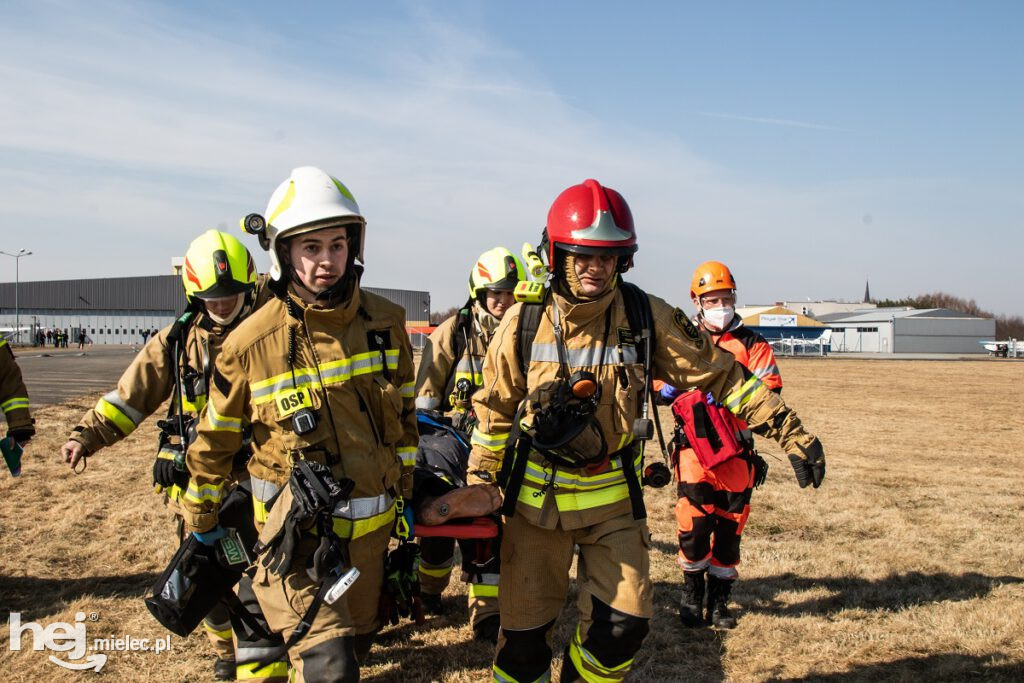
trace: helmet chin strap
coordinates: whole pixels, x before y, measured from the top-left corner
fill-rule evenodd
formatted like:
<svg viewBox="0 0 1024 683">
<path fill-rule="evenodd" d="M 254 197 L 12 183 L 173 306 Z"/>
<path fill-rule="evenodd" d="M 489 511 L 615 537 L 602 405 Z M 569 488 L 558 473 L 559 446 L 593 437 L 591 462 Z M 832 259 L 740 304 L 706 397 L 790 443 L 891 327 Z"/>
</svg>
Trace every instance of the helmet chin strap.
<svg viewBox="0 0 1024 683">
<path fill-rule="evenodd" d="M 221 316 L 214 313 L 207 308 L 205 311 L 208 318 L 216 324 L 222 327 L 229 327 L 235 323 L 238 319 L 240 314 L 249 302 L 250 294 L 240 294 L 237 298 L 236 303 L 230 312 L 225 316 Z"/>
</svg>

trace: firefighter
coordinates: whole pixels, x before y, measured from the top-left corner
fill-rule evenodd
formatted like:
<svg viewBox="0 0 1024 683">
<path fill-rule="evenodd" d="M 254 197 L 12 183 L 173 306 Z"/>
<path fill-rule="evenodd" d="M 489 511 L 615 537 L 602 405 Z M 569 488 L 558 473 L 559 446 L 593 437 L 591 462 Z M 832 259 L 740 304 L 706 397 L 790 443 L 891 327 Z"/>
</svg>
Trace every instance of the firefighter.
<svg viewBox="0 0 1024 683">
<path fill-rule="evenodd" d="M 5 339 L 0 338 L 0 407 L 6 420 L 8 428 L 7 436 L 12 438 L 20 446 L 24 446 L 35 435 L 34 420 L 30 415 L 28 393 L 11 347 Z"/>
<path fill-rule="evenodd" d="M 412 352 L 402 308 L 360 288 L 366 223 L 352 194 L 342 182 L 315 167 L 296 168 L 269 199 L 261 242 L 270 253 L 273 298 L 232 333 L 220 350 L 196 442 L 187 455 L 191 480 L 183 500 L 184 525 L 202 543 L 213 543 L 222 533 L 216 511 L 230 473 L 231 457 L 241 443 L 241 424 L 252 421 L 254 454 L 249 462 L 256 524 L 261 533 L 252 590 L 271 632 L 282 636 L 298 681 L 358 681 L 358 665 L 367 655 L 379 625 L 378 612 L 392 528 L 404 529 L 413 510 L 403 505 L 412 494 L 412 472 L 417 443 Z M 352 567 L 360 573 L 352 586 L 329 604 L 324 589 L 334 590 L 335 570 L 345 567 L 352 578 Z M 247 677 L 278 680 L 283 672 L 252 669 Z"/>
<path fill-rule="evenodd" d="M 678 562 L 684 572 L 684 584 L 680 606 L 680 616 L 684 626 L 693 627 L 710 623 L 719 628 L 735 628 L 736 620 L 727 606 L 732 587 L 738 575 L 741 535 L 749 515 L 752 490 L 767 474 L 767 464 L 751 447 L 750 456 L 732 458 L 710 469 L 703 468 L 691 448 L 677 452 L 676 475 L 680 495 L 676 505 L 679 549 Z M 698 266 L 692 277 L 690 295 L 697 312 L 694 321 L 701 330 L 707 332 L 715 346 L 730 353 L 771 391 L 781 395 L 782 381 L 771 346 L 761 335 L 747 328 L 735 313 L 736 282 L 729 268 L 718 261 L 708 261 Z M 734 418 L 742 442 L 753 445 L 753 437 L 743 420 Z M 664 401 L 671 401 L 680 392 L 669 384 L 656 388 Z M 707 610 L 702 608 L 707 593 Z"/>
<path fill-rule="evenodd" d="M 169 509 L 178 517 L 180 530 L 180 501 L 188 479 L 183 456 L 194 433 L 196 420 L 206 401 L 212 368 L 224 339 L 251 311 L 264 296 L 257 293 L 257 273 L 253 259 L 243 244 L 231 235 L 210 229 L 189 244 L 181 274 L 188 306 L 183 324 L 172 324 L 152 336 L 121 377 L 116 388 L 104 396 L 82 418 L 61 449 L 65 460 L 75 467 L 79 461 L 123 439 L 173 395 L 166 420 L 160 421 L 161 434 L 153 467 L 153 481 Z M 223 603 L 215 606 L 203 624 L 217 658 L 214 669 L 217 680 L 232 680 L 235 676 L 235 652 L 227 606 Z M 246 477 L 245 463 L 251 448 L 239 446 L 232 466 L 236 480 Z M 176 349 L 176 338 L 184 341 Z M 180 436 L 185 435 L 184 449 Z"/>
<path fill-rule="evenodd" d="M 496 247 L 481 254 L 471 269 L 468 286 L 470 298 L 464 307 L 437 327 L 426 342 L 417 375 L 416 392 L 416 409 L 453 412 L 452 421 L 461 432 L 468 432 L 472 425 L 471 398 L 482 382 L 481 371 L 486 350 L 501 319 L 514 301 L 513 291 L 518 283 L 526 279 L 525 267 L 517 256 L 504 247 Z M 498 633 L 498 565 L 497 542 L 465 540 L 460 542 L 464 572 L 469 580 L 469 610 L 475 638 L 496 642 Z M 454 538 L 433 537 L 420 539 L 422 558 L 419 570 L 424 610 L 437 615 L 443 612 L 441 594 L 448 585 L 454 559 Z M 418 488 L 429 488 L 434 497 L 465 483 L 465 458 L 448 457 L 423 445 L 417 453 L 417 474 L 413 484 Z M 449 497 L 449 505 L 456 508 L 473 507 L 478 501 Z M 443 442 L 449 451 L 459 444 Z M 456 509 L 449 514 L 460 517 L 460 510 Z M 480 491 L 465 491 L 470 497 Z M 440 431 L 442 439 L 451 433 Z"/>
<path fill-rule="evenodd" d="M 500 595 L 501 632 L 492 670 L 495 681 L 538 681 L 550 677 L 551 650 L 547 638 L 564 604 L 575 545 L 579 548 L 578 574 L 580 621 L 563 657 L 561 681 L 610 681 L 625 678 L 649 628 L 653 607 L 648 552 L 650 544 L 639 480 L 643 458 L 637 439 L 649 436 L 647 424 L 637 421 L 649 391 L 650 375 L 675 385 L 700 387 L 711 392 L 762 433 L 774 437 L 793 458 L 800 485 L 819 484 L 825 471 L 822 444 L 804 429 L 795 413 L 729 355 L 716 347 L 681 311 L 619 279 L 632 266 L 637 244 L 631 210 L 619 193 L 591 179 L 562 191 L 549 211 L 542 248 L 553 283 L 540 304 L 513 305 L 498 327 L 483 366 L 483 387 L 472 399 L 478 422 L 472 436 L 468 483 L 504 486 L 506 519 L 501 550 Z M 639 308 L 646 312 L 644 325 L 633 324 Z"/>
</svg>

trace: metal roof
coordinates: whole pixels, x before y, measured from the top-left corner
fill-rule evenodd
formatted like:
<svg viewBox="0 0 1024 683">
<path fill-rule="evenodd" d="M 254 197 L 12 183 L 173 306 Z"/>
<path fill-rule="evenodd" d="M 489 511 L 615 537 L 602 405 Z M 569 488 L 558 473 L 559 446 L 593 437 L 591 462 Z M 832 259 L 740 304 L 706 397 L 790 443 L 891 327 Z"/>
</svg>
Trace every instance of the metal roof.
<svg viewBox="0 0 1024 683">
<path fill-rule="evenodd" d="M 979 320 L 990 320 L 985 318 L 944 308 L 917 309 L 901 307 L 899 308 L 883 308 L 847 313 L 840 313 L 821 315 L 819 320 L 828 323 L 852 323 L 887 322 L 893 319 L 916 318 L 920 319 L 929 318 L 955 318 Z"/>
<path fill-rule="evenodd" d="M 125 311 L 180 311 L 186 306 L 181 279 L 175 275 L 124 277 L 70 280 L 22 282 L 18 284 L 18 309 L 94 312 L 100 310 Z M 365 287 L 364 290 L 380 295 L 403 307 L 409 323 L 429 320 L 430 295 L 428 291 Z M 15 307 L 15 283 L 0 283 L 0 309 L 13 311 Z"/>
</svg>

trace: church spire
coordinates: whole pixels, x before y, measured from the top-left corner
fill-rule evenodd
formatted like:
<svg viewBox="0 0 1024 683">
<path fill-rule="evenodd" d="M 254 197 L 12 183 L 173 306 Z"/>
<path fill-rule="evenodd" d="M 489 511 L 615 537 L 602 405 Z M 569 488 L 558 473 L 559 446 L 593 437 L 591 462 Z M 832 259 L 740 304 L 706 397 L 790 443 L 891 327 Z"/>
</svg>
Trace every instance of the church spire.
<svg viewBox="0 0 1024 683">
<path fill-rule="evenodd" d="M 863 303 L 871 303 L 871 299 L 869 285 L 869 281 L 866 279 L 865 289 Z"/>
</svg>

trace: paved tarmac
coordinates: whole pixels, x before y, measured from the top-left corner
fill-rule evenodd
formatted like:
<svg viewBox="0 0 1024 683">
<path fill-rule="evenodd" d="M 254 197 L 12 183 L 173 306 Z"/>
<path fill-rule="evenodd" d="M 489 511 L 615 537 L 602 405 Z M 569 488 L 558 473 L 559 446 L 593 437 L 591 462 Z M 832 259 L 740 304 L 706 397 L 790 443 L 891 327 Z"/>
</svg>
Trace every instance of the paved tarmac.
<svg viewBox="0 0 1024 683">
<path fill-rule="evenodd" d="M 119 377 L 132 361 L 140 347 L 124 345 L 94 345 L 81 350 L 73 347 L 66 349 L 57 349 L 50 347 L 29 347 L 16 349 L 16 357 L 26 383 L 31 405 L 56 404 L 76 397 L 114 389 Z"/>
</svg>

